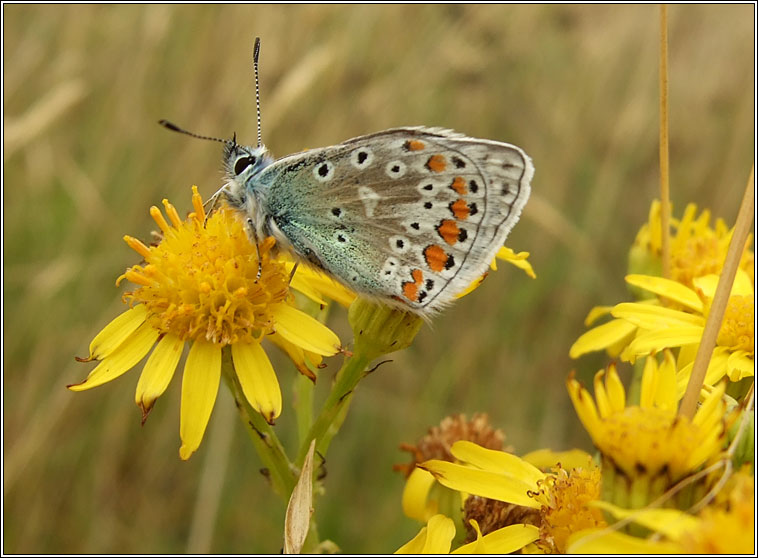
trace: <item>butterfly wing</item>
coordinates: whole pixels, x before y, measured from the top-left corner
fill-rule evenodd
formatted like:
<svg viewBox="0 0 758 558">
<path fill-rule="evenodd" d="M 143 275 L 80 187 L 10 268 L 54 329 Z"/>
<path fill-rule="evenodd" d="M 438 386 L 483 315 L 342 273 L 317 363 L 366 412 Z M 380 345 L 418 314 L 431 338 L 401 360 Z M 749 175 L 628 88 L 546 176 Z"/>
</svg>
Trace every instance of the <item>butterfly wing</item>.
<svg viewBox="0 0 758 558">
<path fill-rule="evenodd" d="M 470 138 L 451 131 L 433 128 L 414 127 L 393 129 L 349 140 L 339 145 L 311 150 L 279 159 L 262 170 L 252 188 L 266 221 L 263 229 L 291 247 L 297 255 L 318 266 L 355 291 L 422 313 L 440 310 L 486 270 L 516 221 L 529 196 L 533 167 L 530 159 L 519 147 L 499 142 Z"/>
</svg>

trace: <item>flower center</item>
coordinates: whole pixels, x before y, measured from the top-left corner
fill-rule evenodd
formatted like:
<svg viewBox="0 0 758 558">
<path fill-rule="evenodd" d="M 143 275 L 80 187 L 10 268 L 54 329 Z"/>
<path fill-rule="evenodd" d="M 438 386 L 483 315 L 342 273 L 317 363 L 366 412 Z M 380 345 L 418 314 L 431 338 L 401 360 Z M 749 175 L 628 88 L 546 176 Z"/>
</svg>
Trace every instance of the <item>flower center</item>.
<svg viewBox="0 0 758 558">
<path fill-rule="evenodd" d="M 220 345 L 257 340 L 272 330 L 271 305 L 284 301 L 288 295 L 289 276 L 284 265 L 270 257 L 273 239 L 266 239 L 256 249 L 233 210 L 223 208 L 206 219 L 201 205 L 184 221 L 180 221 L 173 207 L 165 205 L 173 226 L 169 226 L 157 209 L 151 213 L 163 232 L 163 238 L 157 246 L 146 247 L 134 239 L 126 239 L 145 259 L 146 264 L 130 267 L 123 277 L 141 286 L 125 295 L 131 302 L 146 304 L 153 327 L 164 333 L 171 333 L 183 339 L 202 339 Z"/>
<path fill-rule="evenodd" d="M 568 539 L 572 533 L 589 528 L 602 527 L 606 525 L 602 512 L 597 508 L 589 507 L 587 503 L 600 498 L 601 474 L 597 466 L 588 463 L 588 467 L 574 468 L 570 472 L 558 467 L 553 474 L 538 482 L 541 490 L 533 497 L 542 504 L 541 510 L 540 539 L 537 544 L 543 551 L 554 553 L 565 553 Z"/>
<path fill-rule="evenodd" d="M 694 449 L 703 447 L 707 433 L 686 419 L 672 416 L 670 412 L 656 408 L 644 408 L 633 406 L 605 418 L 603 422 L 603 428 L 595 441 L 598 448 L 604 455 L 610 457 L 617 466 L 629 477 L 667 473 L 674 482 L 701 464 L 709 455 L 697 454 L 698 463 L 691 462 L 696 453 Z"/>
<path fill-rule="evenodd" d="M 717 345 L 734 350 L 742 350 L 752 355 L 754 350 L 754 297 L 736 295 L 732 295 L 729 299 L 717 340 Z"/>
</svg>

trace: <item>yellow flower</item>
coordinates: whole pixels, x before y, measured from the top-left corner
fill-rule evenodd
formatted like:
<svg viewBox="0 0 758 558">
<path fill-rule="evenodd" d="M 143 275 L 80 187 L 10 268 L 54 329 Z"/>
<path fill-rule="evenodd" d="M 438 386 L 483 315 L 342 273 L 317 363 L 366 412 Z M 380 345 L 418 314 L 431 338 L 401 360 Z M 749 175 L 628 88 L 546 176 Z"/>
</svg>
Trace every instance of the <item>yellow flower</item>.
<svg viewBox="0 0 758 558">
<path fill-rule="evenodd" d="M 701 339 L 718 281 L 718 276 L 710 275 L 694 279 L 694 290 L 673 281 L 657 277 L 631 275 L 626 278 L 628 283 L 669 299 L 681 306 L 684 310 L 634 303 L 619 304 L 612 309 L 612 315 L 628 322 L 637 328 L 634 338 L 621 355 L 622 359 L 634 361 L 636 357 L 669 348 L 681 347 L 679 362 L 681 370 L 678 375 L 679 393 L 683 393 L 690 375 L 697 347 Z M 706 385 L 714 385 L 726 374 L 732 382 L 754 375 L 754 290 L 747 273 L 738 270 L 705 380 Z"/>
<path fill-rule="evenodd" d="M 521 252 L 517 253 L 508 247 L 502 246 L 491 263 L 490 268 L 494 271 L 498 269 L 496 263 L 498 258 L 511 264 L 525 272 L 530 278 L 535 279 L 536 275 L 531 265 L 528 260 L 529 252 Z M 480 277 L 476 279 L 463 291 L 457 295 L 457 299 L 469 294 L 481 285 L 488 274 L 487 272 Z"/>
<path fill-rule="evenodd" d="M 742 475 L 745 480 L 729 493 L 727 505 L 712 504 L 702 510 L 696 517 L 679 510 L 649 508 L 638 510 L 628 510 L 603 502 L 597 502 L 596 505 L 618 519 L 631 521 L 655 534 L 647 538 L 640 538 L 608 529 L 602 530 L 589 530 L 577 533 L 571 537 L 568 547 L 569 553 L 630 554 L 648 553 L 653 554 L 673 553 L 689 555 L 696 554 L 755 554 L 755 533 L 754 482 L 752 476 Z"/>
<path fill-rule="evenodd" d="M 417 468 L 418 464 L 431 459 L 455 461 L 450 449 L 454 443 L 460 440 L 466 440 L 488 449 L 503 450 L 505 435 L 501 430 L 493 428 L 486 413 L 477 413 L 469 421 L 464 414 L 445 417 L 438 426 L 430 427 L 426 435 L 413 445 L 405 443 L 399 447 L 411 454 L 411 463 L 393 466 L 394 470 L 403 472 L 407 478 L 402 497 L 402 505 L 405 515 L 424 523 L 434 515 L 440 513 L 451 515 L 460 509 L 461 501 L 460 495 L 450 493 L 449 489 L 436 484 L 433 477 L 428 471 Z"/>
<path fill-rule="evenodd" d="M 707 395 L 692 421 L 677 415 L 676 375 L 674 357 L 667 351 L 660 367 L 654 357 L 648 357 L 643 373 L 639 406 L 627 406 L 625 391 L 614 366 L 598 372 L 595 377 L 595 401 L 571 374 L 567 383 L 569 393 L 579 418 L 602 456 L 603 484 L 604 500 L 631 508 L 640 508 L 660 496 L 685 476 L 696 471 L 719 456 L 726 434 L 724 419 L 725 405 L 722 400 L 725 388 L 723 383 Z M 698 484 L 692 490 L 704 488 Z M 682 493 L 682 498 L 692 495 Z"/>
<path fill-rule="evenodd" d="M 138 381 L 135 399 L 145 418 L 172 378 L 186 343 L 190 344 L 182 379 L 180 425 L 181 459 L 188 459 L 200 445 L 217 396 L 222 366 L 222 349 L 228 347 L 237 379 L 249 404 L 271 422 L 281 413 L 282 399 L 277 377 L 260 343 L 265 337 L 286 351 L 303 373 L 313 375 L 306 364 L 319 365 L 321 357 L 335 354 L 341 346 L 336 335 L 318 321 L 294 307 L 289 287 L 292 264 L 272 257 L 273 239 L 266 239 L 257 247 L 252 243 L 234 211 L 223 208 L 206 218 L 201 198 L 193 186 L 193 212 L 183 222 L 174 207 L 164 199 L 168 222 L 158 208 L 152 207 L 150 213 L 162 231 L 162 239 L 157 245 L 149 246 L 127 235 L 124 240 L 144 259 L 144 264 L 132 266 L 120 277 L 138 286 L 123 296 L 132 306 L 106 326 L 91 342 L 88 360 L 100 361 L 83 382 L 67 386 L 73 391 L 87 390 L 113 380 L 135 366 L 152 350 Z M 340 293 L 341 287 L 310 282 L 297 271 L 292 286 L 302 286 L 307 294 Z"/>
<path fill-rule="evenodd" d="M 697 206 L 691 203 L 687 206 L 681 219 L 672 218 L 671 223 L 673 232 L 670 241 L 670 278 L 688 287 L 693 287 L 693 279 L 712 274 L 720 274 L 732 235 L 733 230 L 729 230 L 722 219 L 717 219 L 714 226 L 710 226 L 710 211 L 706 209 L 697 217 Z M 661 215 L 660 202 L 655 199 L 651 205 L 648 222 L 642 226 L 630 251 L 629 272 L 661 276 Z M 754 255 L 747 242 L 740 263 L 740 268 L 748 274 L 753 282 Z"/>
<path fill-rule="evenodd" d="M 480 497 L 516 505 L 526 509 L 518 513 L 510 507 L 504 517 L 508 525 L 498 525 L 479 511 L 476 523 L 477 540 L 470 544 L 475 545 L 480 537 L 479 526 L 485 519 L 492 530 L 481 539 L 498 540 L 498 547 L 490 546 L 489 551 L 501 553 L 513 552 L 532 542 L 543 552 L 564 552 L 568 536 L 575 531 L 605 524 L 601 512 L 586 505 L 600 496 L 600 470 L 591 463 L 591 458 L 585 454 L 584 466 L 569 470 L 557 466 L 551 474 L 544 473 L 523 459 L 505 452 L 486 449 L 466 441 L 455 442 L 450 451 L 459 463 L 431 459 L 421 465 L 446 487 L 466 494 L 468 499 Z M 503 506 L 494 506 L 495 513 L 502 515 Z M 525 521 L 531 524 L 509 522 L 514 519 Z M 524 538 L 525 533 L 529 533 L 529 541 Z M 464 551 L 473 551 L 472 546 Z M 536 513 L 526 513 L 530 509 Z"/>
</svg>

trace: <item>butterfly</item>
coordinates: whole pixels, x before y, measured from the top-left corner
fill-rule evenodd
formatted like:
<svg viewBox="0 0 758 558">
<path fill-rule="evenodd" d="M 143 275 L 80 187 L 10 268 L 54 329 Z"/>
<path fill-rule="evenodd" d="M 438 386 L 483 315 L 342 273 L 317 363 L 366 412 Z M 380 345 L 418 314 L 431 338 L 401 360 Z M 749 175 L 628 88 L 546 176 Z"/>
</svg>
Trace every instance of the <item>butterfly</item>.
<svg viewBox="0 0 758 558">
<path fill-rule="evenodd" d="M 313 149 L 275 159 L 260 141 L 260 115 L 259 111 L 259 146 L 238 145 L 236 140 L 224 140 L 225 184 L 218 193 L 244 216 L 253 240 L 272 236 L 301 261 L 305 261 L 361 295 L 427 317 L 449 305 L 459 293 L 484 274 L 516 222 L 529 197 L 534 168 L 531 160 L 521 148 L 496 141 L 474 138 L 442 128 L 414 127 L 394 128 L 350 139 L 338 145 Z M 257 39 L 254 60 L 257 93 L 257 61 L 260 44 Z M 196 136 L 162 120 L 165 127 Z"/>
</svg>

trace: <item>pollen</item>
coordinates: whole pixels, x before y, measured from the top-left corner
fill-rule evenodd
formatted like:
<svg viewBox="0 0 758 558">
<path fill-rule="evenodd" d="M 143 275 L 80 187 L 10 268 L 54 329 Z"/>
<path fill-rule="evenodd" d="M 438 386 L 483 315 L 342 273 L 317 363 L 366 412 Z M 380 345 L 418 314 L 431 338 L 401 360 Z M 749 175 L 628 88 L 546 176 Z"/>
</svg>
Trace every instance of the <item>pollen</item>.
<svg viewBox="0 0 758 558">
<path fill-rule="evenodd" d="M 283 301 L 288 297 L 289 276 L 283 264 L 271 258 L 270 252 L 274 244 L 273 239 L 265 239 L 257 248 L 250 240 L 236 211 L 224 207 L 206 218 L 196 187 L 193 191 L 194 212 L 183 222 L 174 207 L 164 200 L 164 208 L 168 221 L 157 207 L 151 208 L 151 214 L 162 232 L 163 240 L 156 246 L 149 247 L 130 236 L 125 239 L 128 245 L 144 258 L 146 264 L 131 266 L 122 276 L 139 287 L 123 296 L 132 304 L 145 303 L 153 327 L 163 334 L 171 333 L 183 340 L 204 340 L 220 345 L 257 340 L 272 330 L 273 320 L 267 309 L 272 304 Z"/>
<path fill-rule="evenodd" d="M 589 462 L 587 467 L 580 467 L 568 471 L 558 466 L 554 471 L 554 475 L 548 475 L 544 481 L 539 481 L 540 489 L 539 493 L 534 495 L 535 499 L 541 502 L 540 540 L 535 544 L 546 553 L 566 553 L 567 543 L 571 534 L 585 529 L 605 527 L 606 523 L 600 509 L 591 507 L 589 503 L 600 498 L 601 480 L 601 469 Z"/>
<path fill-rule="evenodd" d="M 717 340 L 717 345 L 734 350 L 743 350 L 752 355 L 754 348 L 754 298 L 747 296 L 733 295 L 729 299 Z"/>
</svg>

